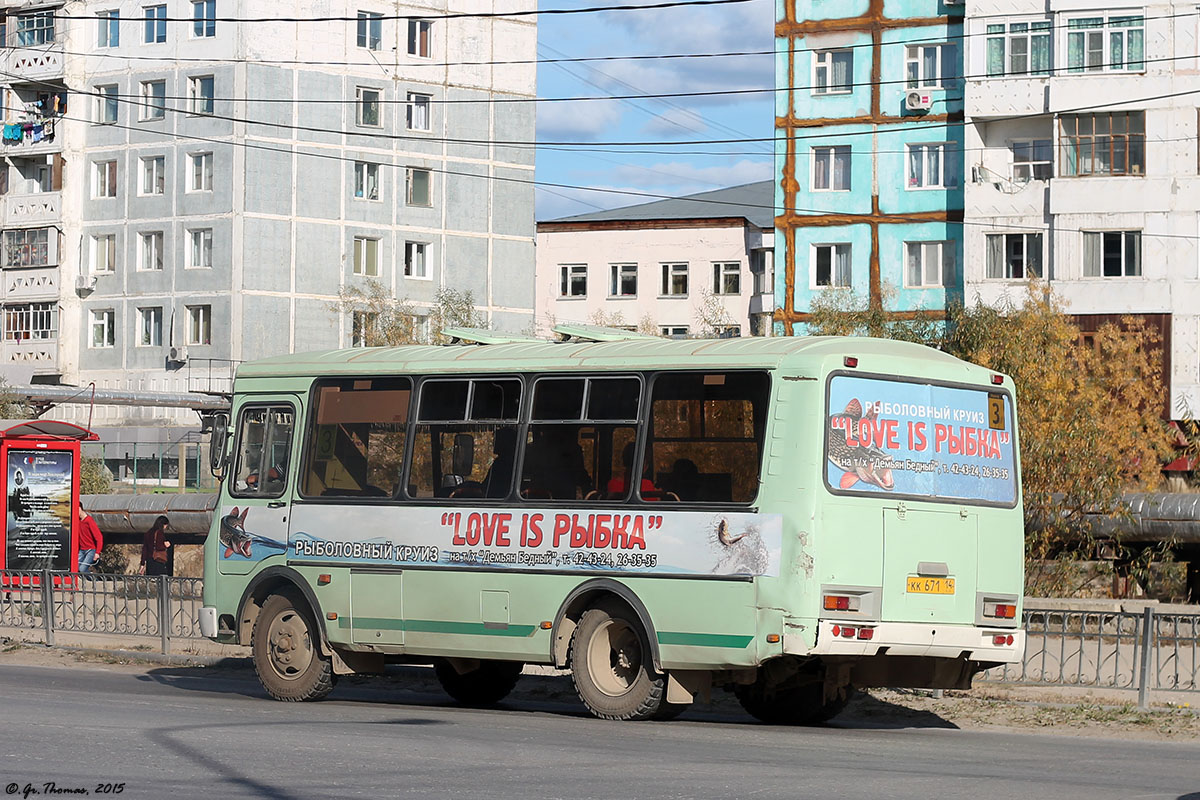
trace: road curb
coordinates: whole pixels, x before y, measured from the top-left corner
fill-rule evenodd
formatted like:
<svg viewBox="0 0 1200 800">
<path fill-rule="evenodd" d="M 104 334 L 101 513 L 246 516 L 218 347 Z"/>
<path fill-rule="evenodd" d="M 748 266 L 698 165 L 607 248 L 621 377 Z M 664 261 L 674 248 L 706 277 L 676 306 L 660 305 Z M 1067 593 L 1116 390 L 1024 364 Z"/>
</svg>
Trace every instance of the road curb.
<svg viewBox="0 0 1200 800">
<path fill-rule="evenodd" d="M 74 646 L 57 646 L 48 649 L 52 649 L 81 654 L 120 658 L 128 661 L 143 662 L 181 666 L 193 666 L 218 667 L 232 669 L 252 669 L 251 659 L 243 657 L 190 655 L 180 654 L 164 654 L 151 652 Z"/>
</svg>

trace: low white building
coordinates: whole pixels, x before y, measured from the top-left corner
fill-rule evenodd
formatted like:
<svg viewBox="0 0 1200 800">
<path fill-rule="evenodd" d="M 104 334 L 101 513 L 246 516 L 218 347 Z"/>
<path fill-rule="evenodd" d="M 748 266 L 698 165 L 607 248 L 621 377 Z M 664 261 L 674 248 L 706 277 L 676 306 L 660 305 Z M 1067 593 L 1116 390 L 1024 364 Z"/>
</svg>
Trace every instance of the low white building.
<svg viewBox="0 0 1200 800">
<path fill-rule="evenodd" d="M 643 330 L 671 337 L 768 335 L 773 311 L 773 241 L 774 237 L 773 182 L 765 181 L 677 198 L 537 223 L 535 310 L 540 331 L 559 323 L 589 323 Z"/>
<path fill-rule="evenodd" d="M 1160 335 L 1171 417 L 1194 416 L 1200 411 L 1200 190 L 1196 91 L 1200 86 L 1200 16 L 1195 3 L 1176 1 L 1099 5 L 1093 0 L 972 0 L 966 11 L 966 125 L 964 147 L 970 180 L 965 188 L 965 285 L 967 301 L 1021 300 L 1024 279 L 1036 275 L 1049 281 L 1087 335 L 1124 314 L 1139 316 Z"/>
</svg>

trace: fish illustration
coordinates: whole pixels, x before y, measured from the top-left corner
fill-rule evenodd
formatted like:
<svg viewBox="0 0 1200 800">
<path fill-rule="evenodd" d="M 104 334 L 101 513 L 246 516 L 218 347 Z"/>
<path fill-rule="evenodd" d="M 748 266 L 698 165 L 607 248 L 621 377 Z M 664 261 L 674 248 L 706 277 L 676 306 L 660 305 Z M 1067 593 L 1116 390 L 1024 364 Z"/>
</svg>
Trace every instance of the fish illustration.
<svg viewBox="0 0 1200 800">
<path fill-rule="evenodd" d="M 745 538 L 748 534 L 745 532 L 735 535 L 731 534 L 729 524 L 727 520 L 723 518 L 718 523 L 716 529 L 716 535 L 719 542 L 726 547 L 730 547 Z"/>
<path fill-rule="evenodd" d="M 765 574 L 769 566 L 770 556 L 757 525 L 747 524 L 744 530 L 737 534 L 733 534 L 728 520 L 722 517 L 716 523 L 711 532 L 718 548 L 719 558 L 712 570 L 712 574 L 730 575 L 735 574 L 747 574 L 754 575 Z"/>
<path fill-rule="evenodd" d="M 890 491 L 895 485 L 891 468 L 879 466 L 890 458 L 887 454 L 870 446 L 846 444 L 848 437 L 857 440 L 860 421 L 874 419 L 874 409 L 869 407 L 865 414 L 859 400 L 851 399 L 842 413 L 831 415 L 827 431 L 828 455 L 829 461 L 844 472 L 838 485 L 843 489 L 850 488 L 860 481 Z M 834 424 L 835 419 L 845 421 L 839 425 Z"/>
<path fill-rule="evenodd" d="M 229 514 L 221 518 L 220 525 L 219 540 L 226 548 L 223 557 L 228 558 L 235 553 L 251 558 L 251 546 L 254 539 L 244 530 L 244 523 L 250 507 L 247 507 L 239 513 L 239 509 L 235 506 Z"/>
</svg>

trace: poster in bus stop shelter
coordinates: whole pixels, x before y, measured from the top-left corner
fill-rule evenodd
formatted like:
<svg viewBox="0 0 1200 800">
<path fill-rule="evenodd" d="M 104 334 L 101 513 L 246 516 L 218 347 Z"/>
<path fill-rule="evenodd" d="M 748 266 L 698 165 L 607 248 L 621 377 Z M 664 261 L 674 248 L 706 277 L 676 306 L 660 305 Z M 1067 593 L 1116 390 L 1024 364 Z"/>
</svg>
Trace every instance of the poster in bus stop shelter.
<svg viewBox="0 0 1200 800">
<path fill-rule="evenodd" d="M 1013 506 L 1017 498 L 1012 401 L 1008 392 L 908 382 L 897 379 L 836 375 L 829 382 L 826 442 L 826 484 L 835 493 L 890 495 Z"/>
<path fill-rule="evenodd" d="M 73 468 L 73 456 L 71 452 L 9 449 L 7 463 L 6 567 L 11 570 L 72 570 L 70 541 L 72 520 L 71 495 Z"/>
<path fill-rule="evenodd" d="M 662 511 L 657 509 L 473 508 L 303 505 L 293 506 L 288 544 L 272 540 L 255 530 L 254 510 L 222 509 L 222 559 L 258 560 L 286 549 L 291 560 L 320 563 L 359 563 L 550 571 L 737 576 L 779 575 L 782 539 L 782 516 L 776 514 Z"/>
</svg>

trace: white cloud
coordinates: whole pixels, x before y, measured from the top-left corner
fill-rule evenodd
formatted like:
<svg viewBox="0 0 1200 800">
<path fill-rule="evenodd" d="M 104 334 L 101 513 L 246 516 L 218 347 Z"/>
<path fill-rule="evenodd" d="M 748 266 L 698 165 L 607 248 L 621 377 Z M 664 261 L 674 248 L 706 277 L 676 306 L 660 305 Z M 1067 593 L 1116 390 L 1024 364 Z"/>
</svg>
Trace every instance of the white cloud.
<svg viewBox="0 0 1200 800">
<path fill-rule="evenodd" d="M 617 167 L 606 175 L 641 191 L 649 191 L 677 196 L 770 179 L 774 172 L 772 159 L 754 160 L 743 159 L 733 163 L 708 166 L 702 166 L 687 162 L 673 162 L 659 163 L 642 167 L 631 165 Z"/>
<path fill-rule="evenodd" d="M 683 108 L 675 108 L 667 111 L 653 118 L 642 127 L 641 132 L 646 135 L 679 138 L 690 136 L 702 133 L 708 129 L 708 125 L 703 116 Z"/>
<path fill-rule="evenodd" d="M 593 101 L 576 101 L 545 103 L 538 103 L 537 114 L 537 139 L 544 141 L 592 141 L 608 137 L 620 124 L 624 112 L 616 101 L 597 100 Z"/>
</svg>

